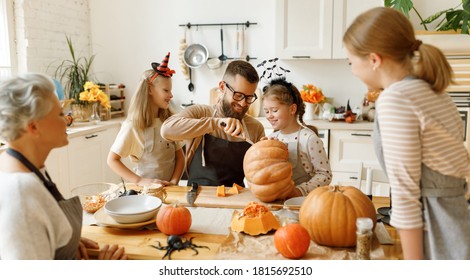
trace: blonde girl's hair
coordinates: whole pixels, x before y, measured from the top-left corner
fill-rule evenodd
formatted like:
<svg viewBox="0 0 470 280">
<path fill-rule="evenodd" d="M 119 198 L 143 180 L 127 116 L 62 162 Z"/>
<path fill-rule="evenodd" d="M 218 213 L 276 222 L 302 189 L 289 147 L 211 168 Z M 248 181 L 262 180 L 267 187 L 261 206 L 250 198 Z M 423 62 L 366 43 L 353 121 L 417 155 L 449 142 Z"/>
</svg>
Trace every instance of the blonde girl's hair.
<svg viewBox="0 0 470 280">
<path fill-rule="evenodd" d="M 304 126 L 312 130 L 318 135 L 318 129 L 314 126 L 306 125 L 303 120 L 303 116 L 305 112 L 305 105 L 302 99 L 299 91 L 296 86 L 282 78 L 271 80 L 270 84 L 263 88 L 263 98 L 270 98 L 277 101 L 282 104 L 290 106 L 291 105 L 296 104 L 297 109 L 295 114 L 298 118 L 299 122 Z"/>
<path fill-rule="evenodd" d="M 159 75 L 150 83 L 150 78 L 155 74 L 155 70 L 149 69 L 151 70 L 146 70 L 143 74 L 136 91 L 131 101 L 130 107 L 128 113 L 129 117 L 132 121 L 135 128 L 143 129 L 154 126 L 154 118 L 155 112 L 153 108 L 149 99 L 149 91 L 152 84 L 157 83 L 159 79 L 168 79 L 172 78 Z M 162 122 L 164 121 L 173 114 L 169 109 L 158 109 L 158 117 Z"/>
<path fill-rule="evenodd" d="M 409 67 L 414 75 L 430 84 L 431 88 L 438 94 L 443 93 L 450 84 L 453 83 L 453 72 L 443 53 L 437 48 L 431 45 L 423 43 L 415 38 L 414 30 L 410 22 L 402 13 L 391 8 L 382 7 L 378 7 L 369 10 L 358 16 L 346 31 L 343 37 L 343 43 L 350 52 L 358 56 L 366 56 L 371 53 L 375 53 L 400 63 L 405 67 Z M 416 50 L 420 54 L 413 60 Z"/>
</svg>

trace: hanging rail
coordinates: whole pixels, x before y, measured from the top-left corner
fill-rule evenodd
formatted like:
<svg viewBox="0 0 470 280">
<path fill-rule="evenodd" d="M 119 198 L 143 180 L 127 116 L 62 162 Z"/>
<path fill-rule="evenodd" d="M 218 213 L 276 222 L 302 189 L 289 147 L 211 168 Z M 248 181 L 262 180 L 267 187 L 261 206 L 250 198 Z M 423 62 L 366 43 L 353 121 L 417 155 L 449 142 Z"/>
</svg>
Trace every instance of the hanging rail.
<svg viewBox="0 0 470 280">
<path fill-rule="evenodd" d="M 216 23 L 198 24 L 192 24 L 189 22 L 186 24 L 181 24 L 178 26 L 182 27 L 186 27 L 189 29 L 193 26 L 197 27 L 202 26 L 236 26 L 243 25 L 247 27 L 248 29 L 250 26 L 251 25 L 255 25 L 258 23 L 254 23 L 247 21 L 248 22 L 240 23 Z"/>
</svg>

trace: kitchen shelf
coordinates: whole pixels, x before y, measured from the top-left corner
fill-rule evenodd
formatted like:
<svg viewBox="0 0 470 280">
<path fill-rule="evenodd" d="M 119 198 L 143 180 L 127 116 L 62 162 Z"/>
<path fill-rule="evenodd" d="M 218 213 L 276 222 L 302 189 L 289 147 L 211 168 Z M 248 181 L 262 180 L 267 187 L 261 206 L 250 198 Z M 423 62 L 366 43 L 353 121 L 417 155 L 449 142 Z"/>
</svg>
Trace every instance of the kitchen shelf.
<svg viewBox="0 0 470 280">
<path fill-rule="evenodd" d="M 100 111 L 100 115 L 102 120 L 108 120 L 112 118 L 121 117 L 125 117 L 125 86 L 122 84 L 119 85 L 115 84 L 104 84 L 100 85 L 100 89 L 104 91 L 108 96 L 110 100 L 111 109 L 107 110 L 104 109 Z M 111 96 L 117 96 L 119 99 L 111 99 Z"/>
</svg>

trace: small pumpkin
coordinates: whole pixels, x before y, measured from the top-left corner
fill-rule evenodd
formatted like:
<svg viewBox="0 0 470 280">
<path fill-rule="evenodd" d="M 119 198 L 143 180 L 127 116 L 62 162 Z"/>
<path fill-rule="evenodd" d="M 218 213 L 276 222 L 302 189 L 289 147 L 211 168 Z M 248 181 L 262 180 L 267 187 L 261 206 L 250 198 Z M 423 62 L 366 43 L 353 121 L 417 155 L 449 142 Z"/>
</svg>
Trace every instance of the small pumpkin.
<svg viewBox="0 0 470 280">
<path fill-rule="evenodd" d="M 308 249 L 310 245 L 310 238 L 309 234 L 305 228 L 301 225 L 297 223 L 293 223 L 277 229 L 274 235 L 274 243 L 277 250 L 282 255 L 287 258 L 292 259 L 298 259 L 304 256 Z"/>
<path fill-rule="evenodd" d="M 336 247 L 354 247 L 356 243 L 356 219 L 359 217 L 370 217 L 374 222 L 374 228 L 376 223 L 376 214 L 374 205 L 368 197 L 358 189 L 352 186 L 323 186 L 315 189 L 308 194 L 299 211 L 299 220 L 301 225 L 305 227 L 313 241 L 320 245 Z"/>
<path fill-rule="evenodd" d="M 274 229 L 278 229 L 280 226 L 279 222 L 269 209 L 264 205 L 260 203 L 256 202 L 250 202 L 243 210 L 242 212 L 233 216 L 231 223 L 231 227 L 233 231 L 246 233 L 250 235 L 255 236 L 266 233 Z"/>
<path fill-rule="evenodd" d="M 175 204 L 165 206 L 160 208 L 157 215 L 156 220 L 156 224 L 158 229 L 162 232 L 167 235 L 180 235 L 184 234 L 188 231 L 191 226 L 192 222 L 192 217 L 190 212 L 187 208 L 174 203 Z"/>
<path fill-rule="evenodd" d="M 288 159 L 288 149 L 286 144 L 278 140 L 269 139 L 257 142 L 248 149 L 244 157 L 243 167 L 248 186 L 254 195 L 263 202 L 271 202 L 280 199 L 285 199 L 291 192 L 294 188 L 294 182 L 292 179 L 292 166 Z"/>
</svg>

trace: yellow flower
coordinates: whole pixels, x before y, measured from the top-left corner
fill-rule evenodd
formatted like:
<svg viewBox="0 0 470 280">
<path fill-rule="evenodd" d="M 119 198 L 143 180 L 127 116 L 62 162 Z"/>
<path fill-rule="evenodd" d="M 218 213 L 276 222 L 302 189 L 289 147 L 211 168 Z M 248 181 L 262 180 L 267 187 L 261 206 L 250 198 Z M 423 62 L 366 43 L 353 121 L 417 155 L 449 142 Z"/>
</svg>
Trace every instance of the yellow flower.
<svg viewBox="0 0 470 280">
<path fill-rule="evenodd" d="M 108 95 L 101 90 L 98 85 L 97 85 L 90 81 L 87 81 L 84 86 L 84 90 L 80 94 L 79 100 L 84 101 L 90 102 L 94 102 L 98 101 L 102 106 L 108 109 L 111 107 L 110 104 Z"/>
<path fill-rule="evenodd" d="M 300 90 L 300 94 L 303 101 L 311 103 L 318 104 L 318 103 L 323 104 L 326 100 L 321 89 L 317 87 L 312 84 L 302 85 L 302 90 Z"/>
</svg>

